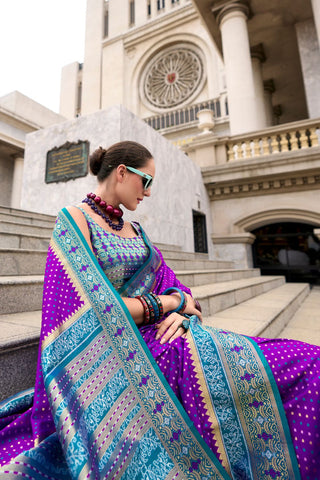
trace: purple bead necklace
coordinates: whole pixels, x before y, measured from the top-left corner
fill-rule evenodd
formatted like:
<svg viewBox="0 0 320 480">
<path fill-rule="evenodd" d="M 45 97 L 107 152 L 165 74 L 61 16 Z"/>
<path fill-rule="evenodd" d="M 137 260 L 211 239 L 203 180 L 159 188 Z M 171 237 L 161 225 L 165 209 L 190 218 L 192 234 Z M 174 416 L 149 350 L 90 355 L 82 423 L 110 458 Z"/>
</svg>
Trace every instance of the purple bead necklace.
<svg viewBox="0 0 320 480">
<path fill-rule="evenodd" d="M 111 205 L 108 204 L 104 201 L 98 196 L 93 193 L 88 193 L 82 203 L 87 203 L 91 208 L 94 212 L 101 216 L 112 229 L 118 231 L 122 230 L 124 223 L 122 216 L 123 216 L 123 211 L 119 208 L 115 208 Z M 118 219 L 118 223 L 113 223 L 110 217 L 114 216 Z"/>
</svg>

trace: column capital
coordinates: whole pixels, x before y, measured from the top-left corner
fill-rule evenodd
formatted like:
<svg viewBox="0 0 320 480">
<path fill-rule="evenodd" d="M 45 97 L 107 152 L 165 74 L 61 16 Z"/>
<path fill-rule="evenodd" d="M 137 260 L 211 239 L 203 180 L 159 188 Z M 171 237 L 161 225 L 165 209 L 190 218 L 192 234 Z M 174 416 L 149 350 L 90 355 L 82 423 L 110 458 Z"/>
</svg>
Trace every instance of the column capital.
<svg viewBox="0 0 320 480">
<path fill-rule="evenodd" d="M 260 44 L 255 45 L 250 48 L 251 57 L 257 59 L 262 63 L 266 61 L 266 56 L 264 50 L 263 44 L 262 43 L 258 43 Z"/>
<path fill-rule="evenodd" d="M 275 117 L 279 119 L 283 112 L 282 109 L 282 107 L 279 103 L 278 105 L 274 105 L 273 108 L 273 112 L 275 116 Z"/>
<path fill-rule="evenodd" d="M 22 159 L 23 161 L 24 157 L 24 153 L 23 152 L 19 153 L 20 152 L 17 152 L 10 155 L 10 156 L 13 160 Z"/>
<path fill-rule="evenodd" d="M 244 14 L 248 19 L 251 15 L 251 11 L 247 0 L 221 0 L 213 4 L 211 11 L 216 18 L 218 25 L 220 26 L 223 19 L 227 14 L 234 12 L 240 12 Z"/>
<path fill-rule="evenodd" d="M 263 82 L 264 86 L 264 90 L 269 93 L 271 93 L 271 94 L 275 92 L 275 86 L 274 81 L 271 77 L 271 79 L 266 80 Z"/>
</svg>

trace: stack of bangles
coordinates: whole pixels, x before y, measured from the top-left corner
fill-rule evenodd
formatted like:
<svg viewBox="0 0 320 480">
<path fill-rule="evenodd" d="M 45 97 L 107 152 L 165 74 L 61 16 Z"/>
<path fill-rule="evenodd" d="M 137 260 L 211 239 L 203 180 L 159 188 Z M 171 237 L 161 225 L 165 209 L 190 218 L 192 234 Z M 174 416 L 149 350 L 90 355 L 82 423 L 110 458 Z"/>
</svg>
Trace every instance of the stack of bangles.
<svg viewBox="0 0 320 480">
<path fill-rule="evenodd" d="M 141 302 L 144 310 L 144 318 L 143 325 L 153 324 L 157 322 L 163 315 L 163 307 L 159 297 L 152 293 L 148 293 L 150 294 L 134 297 Z"/>
<path fill-rule="evenodd" d="M 156 323 L 162 317 L 164 313 L 163 306 L 159 297 L 153 293 L 148 294 L 135 297 L 140 301 L 143 307 L 144 311 L 144 320 L 143 325 L 148 325 Z M 186 298 L 182 290 L 175 287 L 171 287 L 162 292 L 162 295 L 169 295 L 173 293 L 178 293 L 180 296 L 180 302 L 179 306 L 175 309 L 171 311 L 171 313 L 176 312 L 183 314 L 187 303 Z M 195 307 L 201 312 L 201 308 L 199 302 L 195 299 Z M 183 328 L 187 328 L 185 324 Z"/>
</svg>

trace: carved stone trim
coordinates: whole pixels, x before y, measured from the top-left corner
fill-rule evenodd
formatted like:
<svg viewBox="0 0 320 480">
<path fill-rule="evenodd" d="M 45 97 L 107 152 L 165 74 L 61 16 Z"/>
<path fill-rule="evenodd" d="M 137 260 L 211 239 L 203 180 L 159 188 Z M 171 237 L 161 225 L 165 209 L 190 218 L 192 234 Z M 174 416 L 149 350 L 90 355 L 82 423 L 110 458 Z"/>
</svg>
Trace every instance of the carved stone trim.
<svg viewBox="0 0 320 480">
<path fill-rule="evenodd" d="M 256 237 L 252 233 L 248 232 L 249 233 L 235 233 L 223 235 L 220 235 L 212 234 L 211 237 L 213 244 L 235 244 L 233 243 L 247 244 L 252 245 Z"/>
<path fill-rule="evenodd" d="M 320 188 L 320 173 L 312 174 L 307 173 L 301 176 L 297 176 L 278 178 L 263 178 L 255 180 L 246 181 L 229 184 L 225 183 L 217 183 L 213 185 L 207 184 L 207 189 L 211 200 L 219 200 L 221 199 L 262 195 L 272 194 L 281 192 L 298 191 L 314 189 Z"/>
<path fill-rule="evenodd" d="M 275 208 L 267 210 L 256 211 L 240 218 L 234 222 L 234 228 L 237 234 L 242 234 L 268 224 L 273 223 L 292 221 L 299 222 L 299 221 L 314 224 L 320 225 L 320 213 L 314 211 L 302 209 L 280 207 L 282 208 Z M 315 234 L 316 230 L 314 230 Z"/>
<path fill-rule="evenodd" d="M 251 16 L 251 13 L 248 2 L 245 0 L 223 0 L 212 6 L 211 11 L 215 15 L 218 25 L 220 25 L 224 17 L 228 14 L 234 11 L 240 11 L 244 13 L 248 18 Z"/>
</svg>

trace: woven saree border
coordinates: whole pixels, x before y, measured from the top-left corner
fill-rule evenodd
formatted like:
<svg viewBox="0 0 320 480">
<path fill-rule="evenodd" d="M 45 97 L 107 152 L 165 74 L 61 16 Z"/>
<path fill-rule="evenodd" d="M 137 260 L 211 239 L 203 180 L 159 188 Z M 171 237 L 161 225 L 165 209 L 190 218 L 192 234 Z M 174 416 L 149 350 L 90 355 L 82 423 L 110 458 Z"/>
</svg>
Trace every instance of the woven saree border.
<svg viewBox="0 0 320 480">
<path fill-rule="evenodd" d="M 149 239 L 147 235 L 139 223 L 133 222 L 136 228 L 138 228 L 146 245 L 149 250 L 149 254 L 147 259 L 144 263 L 125 284 L 118 291 L 119 296 L 124 294 L 128 296 L 135 295 L 142 295 L 147 287 L 150 288 L 150 291 L 153 291 L 156 282 L 155 277 L 152 281 L 152 277 L 146 273 L 150 268 L 151 264 L 152 273 L 153 277 L 154 275 L 160 267 L 162 262 L 158 257 L 157 252 L 153 248 L 152 244 Z M 134 283 L 139 276 L 144 275 L 145 271 L 144 281 L 141 289 L 137 287 Z"/>
<path fill-rule="evenodd" d="M 135 388 L 140 403 L 148 414 L 149 421 L 174 465 L 178 466 L 186 478 L 214 480 L 215 479 L 231 479 L 220 463 L 201 437 L 185 411 L 173 393 L 167 381 L 163 375 L 142 338 L 126 306 L 105 275 L 80 230 L 67 210 L 63 209 L 59 214 L 54 235 L 60 249 L 64 254 L 91 302 L 93 308 L 102 326 L 117 347 L 117 355 L 122 361 L 122 367 L 131 383 Z M 88 267 L 85 272 L 79 269 L 79 252 Z M 59 228 L 64 230 L 63 241 L 59 238 Z M 109 311 L 103 306 L 109 301 Z"/>
<path fill-rule="evenodd" d="M 290 457 L 294 474 L 296 479 L 298 480 L 301 478 L 300 471 L 292 440 L 289 426 L 288 421 L 286 417 L 279 390 L 275 380 L 274 376 L 270 367 L 258 344 L 251 338 L 247 336 L 245 337 L 253 346 L 264 368 L 266 376 L 267 376 L 278 408 L 278 414 L 280 418 L 283 430 L 288 448 L 288 454 Z"/>
<path fill-rule="evenodd" d="M 212 408 L 208 408 L 208 412 L 214 412 L 213 423 L 217 419 L 221 429 L 226 422 L 226 430 L 223 442 L 223 447 L 227 447 L 226 451 L 230 462 L 231 470 L 238 469 L 239 456 L 239 447 L 235 451 L 230 441 L 231 437 L 238 446 L 248 443 L 250 447 L 250 455 L 244 453 L 242 464 L 246 471 L 245 478 L 260 479 L 268 479 L 274 475 L 289 480 L 300 479 L 300 474 L 288 426 L 279 392 L 270 368 L 256 343 L 245 336 L 207 326 L 200 330 L 192 322 L 190 330 L 191 337 L 190 345 L 193 353 L 196 349 L 197 355 L 193 355 L 193 361 L 196 366 L 202 391 L 205 398 L 211 396 Z M 214 375 L 215 383 L 210 382 L 210 377 L 205 381 L 205 375 L 201 375 L 202 370 L 214 368 Z M 227 421 L 225 409 L 228 405 L 229 416 Z M 215 401 L 215 392 L 221 392 L 221 397 L 219 395 Z M 198 339 L 197 345 L 193 340 L 192 336 Z M 229 398 L 228 404 L 225 399 Z M 219 358 L 220 362 L 214 360 Z"/>
</svg>

